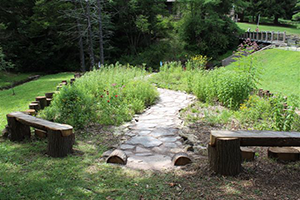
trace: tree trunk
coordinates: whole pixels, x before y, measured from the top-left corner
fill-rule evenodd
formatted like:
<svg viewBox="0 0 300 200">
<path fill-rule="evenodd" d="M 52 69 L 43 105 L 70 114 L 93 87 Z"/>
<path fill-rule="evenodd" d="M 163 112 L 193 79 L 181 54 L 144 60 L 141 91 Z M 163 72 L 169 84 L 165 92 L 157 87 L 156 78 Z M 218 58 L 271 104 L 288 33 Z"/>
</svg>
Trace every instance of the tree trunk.
<svg viewBox="0 0 300 200">
<path fill-rule="evenodd" d="M 279 20 L 278 22 L 279 17 L 280 16 L 276 15 L 274 17 L 274 22 L 272 23 L 277 24 L 279 24 Z"/>
<path fill-rule="evenodd" d="M 81 69 L 80 67 L 81 71 L 81 72 L 85 72 L 86 70 L 85 63 L 85 59 L 83 45 L 82 31 L 80 25 L 80 23 L 77 17 L 76 20 L 76 24 L 79 37 L 78 43 L 79 47 L 80 53 Z M 77 5 L 75 1 L 76 0 L 73 0 L 76 11 L 77 9 Z"/>
<path fill-rule="evenodd" d="M 215 147 L 210 145 L 208 147 L 208 153 L 209 161 L 211 169 L 217 173 L 217 174 L 233 176 L 238 174 L 240 173 L 242 169 L 241 165 L 242 159 L 240 147 L 240 140 L 236 138 L 217 138 Z"/>
<path fill-rule="evenodd" d="M 103 38 L 102 23 L 102 13 L 100 0 L 97 0 L 98 7 L 99 23 L 99 37 L 100 53 L 100 61 L 103 66 L 104 63 L 104 55 L 103 42 Z"/>
<path fill-rule="evenodd" d="M 91 66 L 90 65 L 90 70 L 93 70 L 93 68 L 95 64 L 94 54 L 93 45 L 93 35 L 91 22 L 90 9 L 90 4 L 89 0 L 87 0 L 87 3 L 86 10 L 87 8 L 86 15 L 88 22 L 88 33 L 89 49 L 90 62 Z"/>
<path fill-rule="evenodd" d="M 47 152 L 49 156 L 54 157 L 64 157 L 73 152 L 72 146 L 73 146 L 75 139 L 75 135 L 73 134 L 70 135 L 65 137 L 62 135 L 61 131 L 51 130 L 50 129 L 47 131 L 48 141 L 48 148 Z"/>
<path fill-rule="evenodd" d="M 11 141 L 21 141 L 25 139 L 26 137 L 29 138 L 30 138 L 31 135 L 30 128 L 28 125 L 25 125 L 17 121 L 15 117 L 11 117 L 7 116 L 8 125 L 9 131 L 9 137 Z"/>
</svg>

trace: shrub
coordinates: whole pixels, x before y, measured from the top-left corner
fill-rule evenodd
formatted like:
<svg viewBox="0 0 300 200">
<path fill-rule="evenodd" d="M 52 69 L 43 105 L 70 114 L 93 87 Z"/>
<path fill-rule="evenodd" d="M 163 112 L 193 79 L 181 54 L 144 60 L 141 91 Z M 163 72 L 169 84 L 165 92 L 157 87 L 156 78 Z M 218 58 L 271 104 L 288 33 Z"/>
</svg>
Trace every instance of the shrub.
<svg viewBox="0 0 300 200">
<path fill-rule="evenodd" d="M 40 113 L 41 117 L 52 121 L 69 124 L 77 128 L 83 128 L 86 123 L 93 121 L 95 119 L 94 106 L 92 99 L 90 95 L 86 94 L 75 86 L 71 87 L 70 86 L 66 86 L 61 89 L 59 94 L 54 96 L 52 103 L 51 101 L 51 106 L 48 107 Z"/>
<path fill-rule="evenodd" d="M 220 69 L 208 72 L 202 71 L 196 76 L 195 80 L 197 80 L 196 85 L 194 88 L 194 92 L 198 99 L 202 101 L 206 101 L 212 103 L 218 101 L 228 108 L 237 109 L 244 100 L 247 99 L 250 93 L 256 85 L 248 78 L 247 74 L 235 71 L 230 71 L 220 68 Z"/>
<path fill-rule="evenodd" d="M 85 75 L 76 81 L 72 87 L 65 87 L 55 98 L 52 104 L 42 114 L 45 118 L 60 122 L 67 123 L 77 128 L 83 128 L 86 123 L 93 122 L 108 125 L 118 125 L 125 121 L 130 120 L 134 114 L 142 112 L 146 106 L 153 104 L 158 95 L 156 88 L 146 81 L 142 80 L 147 71 L 139 68 L 134 68 L 131 66 L 122 66 L 118 64 L 104 67 L 101 69 L 86 73 Z"/>
<path fill-rule="evenodd" d="M 138 113 L 143 112 L 144 108 L 153 104 L 158 96 L 158 93 L 153 85 L 149 84 L 149 83 L 142 80 L 136 80 L 129 82 L 124 89 L 123 94 L 126 101 L 135 112 Z"/>
</svg>

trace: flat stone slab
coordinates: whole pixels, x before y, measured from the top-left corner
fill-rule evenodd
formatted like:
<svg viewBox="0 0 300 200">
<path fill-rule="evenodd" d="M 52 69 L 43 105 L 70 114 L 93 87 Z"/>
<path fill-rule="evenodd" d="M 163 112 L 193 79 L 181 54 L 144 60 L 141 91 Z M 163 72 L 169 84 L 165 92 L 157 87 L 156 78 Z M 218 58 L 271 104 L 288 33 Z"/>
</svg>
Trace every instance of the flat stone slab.
<svg viewBox="0 0 300 200">
<path fill-rule="evenodd" d="M 158 146 L 162 144 L 163 143 L 159 140 L 153 137 L 149 136 L 137 136 L 130 139 L 130 140 L 126 142 L 127 144 L 142 145 L 145 147 L 150 148 Z"/>
<path fill-rule="evenodd" d="M 158 89 L 160 96 L 157 104 L 148 109 L 143 113 L 139 115 L 135 115 L 134 119 L 128 125 L 127 123 L 123 132 L 128 137 L 132 137 L 119 147 L 124 151 L 128 157 L 126 166 L 136 169 L 151 170 L 166 170 L 174 168 L 174 165 L 171 158 L 177 153 L 185 152 L 183 141 L 179 135 L 180 128 L 182 125 L 182 121 L 179 117 L 179 111 L 194 101 L 195 97 L 184 93 L 165 89 Z"/>
<path fill-rule="evenodd" d="M 157 137 L 170 136 L 175 136 L 173 135 L 177 134 L 178 130 L 177 129 L 167 128 L 160 128 L 156 129 L 151 132 L 151 136 Z"/>
<path fill-rule="evenodd" d="M 120 147 L 120 149 L 125 150 L 131 150 L 135 148 L 135 146 L 126 144 L 122 144 Z"/>
<path fill-rule="evenodd" d="M 174 137 L 165 137 L 158 139 L 161 141 L 165 143 L 173 143 L 180 139 L 180 137 L 176 137 L 172 136 Z"/>
</svg>

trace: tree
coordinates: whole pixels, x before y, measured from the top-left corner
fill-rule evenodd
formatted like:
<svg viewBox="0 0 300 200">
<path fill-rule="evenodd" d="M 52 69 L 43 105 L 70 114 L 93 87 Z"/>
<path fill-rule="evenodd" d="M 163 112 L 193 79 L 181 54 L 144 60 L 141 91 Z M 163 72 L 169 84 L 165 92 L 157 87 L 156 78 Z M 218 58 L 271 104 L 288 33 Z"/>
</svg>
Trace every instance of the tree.
<svg viewBox="0 0 300 200">
<path fill-rule="evenodd" d="M 238 45 L 238 38 L 239 30 L 235 23 L 230 19 L 227 15 L 232 7 L 232 1 L 219 1 L 215 0 L 209 1 L 201 0 L 187 1 L 183 0 L 181 6 L 182 4 L 184 10 L 183 17 L 181 20 L 180 33 L 181 38 L 186 44 L 185 48 L 189 51 L 195 54 L 207 55 L 207 56 L 215 58 L 222 54 L 232 47 Z"/>
<path fill-rule="evenodd" d="M 295 10 L 295 11 L 293 15 L 292 19 L 296 21 L 300 21 L 300 0 L 297 0 L 297 3 L 294 10 Z"/>
<path fill-rule="evenodd" d="M 297 0 L 264 0 L 262 4 L 263 4 L 263 15 L 269 17 L 274 17 L 274 24 L 278 24 L 279 23 L 278 19 L 280 18 L 291 19 L 297 2 Z"/>
<path fill-rule="evenodd" d="M 5 70 L 10 69 L 14 67 L 14 66 L 11 62 L 6 60 L 5 57 L 5 55 L 4 55 L 2 47 L 0 47 L 0 72 L 3 71 L 7 71 Z"/>
</svg>

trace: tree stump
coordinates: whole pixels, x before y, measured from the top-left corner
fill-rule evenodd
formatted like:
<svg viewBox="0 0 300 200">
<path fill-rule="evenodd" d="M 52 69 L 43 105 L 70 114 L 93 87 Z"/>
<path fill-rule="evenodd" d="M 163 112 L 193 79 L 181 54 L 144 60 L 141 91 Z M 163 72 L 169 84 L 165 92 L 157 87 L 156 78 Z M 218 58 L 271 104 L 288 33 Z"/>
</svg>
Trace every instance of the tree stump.
<svg viewBox="0 0 300 200">
<path fill-rule="evenodd" d="M 67 85 L 67 80 L 63 80 L 62 83 L 65 85 Z"/>
<path fill-rule="evenodd" d="M 47 136 L 47 132 L 43 130 L 37 129 L 35 129 L 35 136 L 41 139 L 45 139 Z"/>
<path fill-rule="evenodd" d="M 236 175 L 240 173 L 242 169 L 241 165 L 242 159 L 240 147 L 240 140 L 237 138 L 216 138 L 216 145 L 214 146 L 208 145 L 208 156 L 211 169 L 217 173 L 218 174 L 232 176 Z"/>
<path fill-rule="evenodd" d="M 113 151 L 107 159 L 106 163 L 107 161 L 107 163 L 111 163 L 123 165 L 126 165 L 127 161 L 127 155 L 121 150 L 117 149 Z"/>
<path fill-rule="evenodd" d="M 29 105 L 29 109 L 33 109 L 37 112 L 39 110 L 39 106 L 38 103 L 30 103 Z"/>
<path fill-rule="evenodd" d="M 45 108 L 47 104 L 46 97 L 47 96 L 39 96 L 37 97 L 36 98 L 36 102 L 37 100 L 40 104 L 40 108 L 43 109 Z"/>
<path fill-rule="evenodd" d="M 49 92 L 51 93 L 45 93 L 46 98 L 53 98 L 53 96 L 54 92 Z"/>
<path fill-rule="evenodd" d="M 176 166 L 182 166 L 192 163 L 192 161 L 186 153 L 178 153 L 174 155 L 172 159 L 172 161 L 175 167 Z"/>
<path fill-rule="evenodd" d="M 50 106 L 52 99 L 53 98 L 47 98 L 46 101 L 46 106 Z"/>
<path fill-rule="evenodd" d="M 62 87 L 63 86 L 57 86 L 56 91 L 59 91 Z"/>
<path fill-rule="evenodd" d="M 30 138 L 31 136 L 30 127 L 27 125 L 25 125 L 17 121 L 15 117 L 10 117 L 8 113 L 7 117 L 9 132 L 9 137 L 11 141 L 22 141 L 26 138 Z"/>
<path fill-rule="evenodd" d="M 36 114 L 36 110 L 34 109 L 29 109 L 23 112 L 27 114 L 29 115 L 33 115 L 32 116 Z"/>
<path fill-rule="evenodd" d="M 75 78 L 71 78 L 70 81 L 70 85 L 73 85 L 73 82 L 75 82 Z"/>
<path fill-rule="evenodd" d="M 48 140 L 48 145 L 47 152 L 49 156 L 54 157 L 64 157 L 73 152 L 73 150 L 72 148 L 75 141 L 75 134 L 70 134 L 67 136 L 63 136 L 63 135 L 62 131 L 57 130 L 53 130 L 49 129 L 47 132 Z"/>
<path fill-rule="evenodd" d="M 241 147 L 242 159 L 244 161 L 254 161 L 255 153 L 256 152 L 252 149 L 245 147 Z"/>
<path fill-rule="evenodd" d="M 271 147 L 269 148 L 268 149 L 268 157 L 270 158 L 277 159 L 279 161 L 295 161 L 299 160 L 300 151 L 295 148 L 291 147 Z"/>
</svg>

